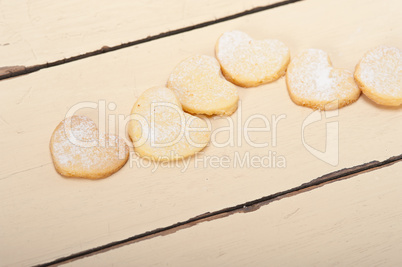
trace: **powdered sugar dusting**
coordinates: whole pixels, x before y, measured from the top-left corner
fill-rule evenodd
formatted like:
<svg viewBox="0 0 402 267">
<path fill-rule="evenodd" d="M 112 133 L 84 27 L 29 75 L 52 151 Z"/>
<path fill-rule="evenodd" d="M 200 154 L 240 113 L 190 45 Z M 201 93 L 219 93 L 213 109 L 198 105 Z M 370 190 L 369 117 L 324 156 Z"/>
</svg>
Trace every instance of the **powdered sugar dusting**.
<svg viewBox="0 0 402 267">
<path fill-rule="evenodd" d="M 277 40 L 255 40 L 245 33 L 240 31 L 230 31 L 225 33 L 219 38 L 217 49 L 217 57 L 222 67 L 233 76 L 240 76 L 239 79 L 246 79 L 250 80 L 261 81 L 281 70 L 289 57 L 289 49 L 281 42 Z"/>
<path fill-rule="evenodd" d="M 50 147 L 54 162 L 65 175 L 74 176 L 76 171 L 84 176 L 88 173 L 94 172 L 99 173 L 115 165 L 117 162 L 124 161 L 128 153 L 128 148 L 123 139 L 113 135 L 99 134 L 96 125 L 92 120 L 85 116 L 74 116 L 65 119 L 59 124 L 52 135 Z"/>
<path fill-rule="evenodd" d="M 289 89 L 296 97 L 309 101 L 326 102 L 338 99 L 341 100 L 358 91 L 357 86 L 353 83 L 349 82 L 352 78 L 352 73 L 345 70 L 337 70 L 332 67 L 326 52 L 318 49 L 309 49 L 304 51 L 294 58 L 292 60 L 288 69 L 287 78 Z"/>
<path fill-rule="evenodd" d="M 220 66 L 217 60 L 212 57 L 201 55 L 193 56 L 183 61 L 174 69 L 169 78 L 168 83 L 168 87 L 174 91 L 178 97 L 184 108 L 188 108 L 197 113 L 212 115 L 211 111 L 216 110 L 223 110 L 228 106 L 232 105 L 238 101 L 238 93 L 236 87 L 221 77 L 220 70 Z"/>
<path fill-rule="evenodd" d="M 193 146 L 187 142 L 185 133 L 186 127 L 192 120 L 194 127 L 206 127 L 206 123 L 202 120 L 185 113 L 182 110 L 180 104 L 175 95 L 170 89 L 161 87 L 156 87 L 146 90 L 136 102 L 132 111 L 133 114 L 140 115 L 143 120 L 143 124 L 138 120 L 133 120 L 130 129 L 130 135 L 134 142 L 135 148 L 144 154 L 157 158 L 165 157 L 169 158 L 173 155 L 177 157 L 184 157 L 194 153 L 202 149 L 209 141 L 209 132 L 190 132 L 190 138 L 201 147 Z"/>
<path fill-rule="evenodd" d="M 361 81 L 368 87 L 372 88 L 378 93 L 394 97 L 402 98 L 402 51 L 397 48 L 384 46 L 380 46 L 370 51 L 364 56 L 359 65 L 360 67 L 360 72 L 358 75 Z"/>
</svg>

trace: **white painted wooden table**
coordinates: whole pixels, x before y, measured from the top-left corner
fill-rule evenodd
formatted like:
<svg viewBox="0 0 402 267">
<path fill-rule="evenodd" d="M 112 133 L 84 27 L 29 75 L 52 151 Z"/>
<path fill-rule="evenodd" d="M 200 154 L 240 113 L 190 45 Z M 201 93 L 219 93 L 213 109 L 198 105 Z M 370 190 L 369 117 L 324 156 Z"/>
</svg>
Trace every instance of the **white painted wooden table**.
<svg viewBox="0 0 402 267">
<path fill-rule="evenodd" d="M 363 96 L 354 104 L 330 114 L 316 112 L 296 105 L 289 99 L 284 78 L 270 84 L 248 89 L 239 88 L 241 107 L 233 116 L 236 144 L 220 148 L 211 143 L 198 158 L 191 158 L 185 171 L 183 165 L 166 168 L 142 165 L 143 161 L 134 156 L 121 171 L 106 179 L 95 181 L 63 178 L 57 174 L 52 165 L 48 145 L 53 130 L 71 108 L 89 101 L 101 107 L 114 102 L 116 109 L 105 109 L 108 116 L 127 116 L 137 97 L 145 90 L 156 85 L 164 85 L 172 69 L 183 59 L 194 54 L 214 55 L 215 40 L 225 31 L 235 29 L 247 32 L 256 39 L 273 38 L 280 39 L 289 46 L 293 55 L 306 48 L 321 48 L 329 53 L 334 66 L 352 70 L 366 50 L 381 44 L 402 47 L 402 2 L 397 0 L 387 1 L 346 0 L 264 1 L 138 1 L 92 2 L 70 1 L 66 3 L 42 0 L 24 2 L 0 1 L 0 138 L 0 266 L 21 266 L 63 264 L 77 266 L 135 266 L 139 265 L 202 266 L 262 266 L 328 266 L 397 266 L 402 264 L 402 196 L 399 189 L 402 184 L 402 108 L 385 108 L 374 104 Z M 285 159 L 286 166 L 246 166 L 214 167 L 206 158 L 227 156 L 233 164 L 235 156 L 254 156 L 268 156 Z M 276 129 L 264 134 L 255 133 L 251 139 L 257 143 L 269 142 L 269 147 L 255 148 L 237 133 L 255 113 L 268 118 L 271 124 L 279 118 Z M 310 153 L 307 147 L 323 151 L 327 142 L 337 141 L 337 161 L 331 165 Z M 99 109 L 84 108 L 77 111 L 98 121 Z M 214 129 L 227 126 L 228 118 L 210 119 Z M 338 126 L 336 138 L 327 140 L 327 125 Z M 303 128 L 303 123 L 314 115 L 322 115 L 322 119 Z M 253 126 L 262 127 L 262 121 L 255 120 Z"/>
</svg>

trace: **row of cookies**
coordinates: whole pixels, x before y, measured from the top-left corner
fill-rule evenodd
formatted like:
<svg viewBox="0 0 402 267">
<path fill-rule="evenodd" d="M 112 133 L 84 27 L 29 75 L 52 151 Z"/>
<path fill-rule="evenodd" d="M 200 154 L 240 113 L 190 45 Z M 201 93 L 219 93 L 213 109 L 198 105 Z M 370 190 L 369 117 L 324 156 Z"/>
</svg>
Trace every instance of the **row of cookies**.
<svg viewBox="0 0 402 267">
<path fill-rule="evenodd" d="M 402 103 L 401 69 L 402 59 L 400 49 L 387 47 L 379 47 L 367 53 L 357 66 L 354 77 L 350 71 L 333 68 L 328 56 L 324 51 L 316 49 L 308 49 L 290 60 L 290 51 L 283 43 L 277 40 L 256 41 L 241 31 L 233 31 L 222 34 L 215 47 L 216 59 L 208 56 L 193 56 L 181 62 L 172 72 L 165 87 L 155 87 L 147 90 L 139 97 L 132 110 L 128 132 L 138 155 L 154 160 L 176 160 L 193 155 L 204 148 L 209 142 L 211 131 L 207 121 L 193 115 L 231 115 L 237 108 L 239 97 L 236 86 L 253 87 L 274 81 L 286 74 L 287 87 L 290 97 L 296 104 L 317 109 L 332 109 L 339 108 L 354 102 L 359 98 L 361 90 L 372 100 L 385 105 L 398 105 Z M 94 123 L 84 116 L 74 116 L 61 122 L 52 135 L 50 146 L 53 161 L 57 171 L 64 176 L 96 179 L 106 177 L 118 170 L 125 164 L 128 158 L 128 148 L 123 139 L 100 133 L 93 127 Z M 87 146 L 88 141 L 98 140 L 95 145 Z M 105 144 L 105 140 L 113 141 Z M 99 140 L 104 140 L 102 145 Z"/>
<path fill-rule="evenodd" d="M 350 71 L 333 67 L 327 53 L 318 49 L 307 49 L 290 60 L 290 52 L 283 42 L 276 40 L 254 40 L 244 32 L 238 31 L 225 32 L 218 40 L 215 49 L 217 61 L 213 57 L 201 56 L 194 56 L 180 63 L 173 72 L 169 79 L 167 86 L 176 93 L 185 111 L 196 114 L 217 115 L 229 115 L 234 112 L 236 105 L 236 96 L 234 88 L 219 79 L 219 68 L 227 81 L 242 87 L 252 87 L 275 81 L 286 73 L 286 81 L 289 94 L 291 98 L 296 104 L 322 110 L 340 108 L 354 102 L 359 98 L 361 91 L 375 102 L 382 105 L 395 106 L 402 104 L 402 87 L 401 83 L 402 69 L 402 52 L 397 48 L 381 46 L 369 51 L 357 65 L 354 76 Z M 210 100 L 213 95 L 214 101 Z"/>
<path fill-rule="evenodd" d="M 398 106 L 402 104 L 402 52 L 398 48 L 383 46 L 377 47 L 367 52 L 357 65 L 354 75 L 348 70 L 333 68 L 327 52 L 317 49 L 307 49 L 299 54 L 290 61 L 289 49 L 281 42 L 277 40 L 270 40 L 258 41 L 251 38 L 245 33 L 238 31 L 231 31 L 223 34 L 219 39 L 215 49 L 217 58 L 221 66 L 222 72 L 226 79 L 237 85 L 244 87 L 251 87 L 274 81 L 286 73 L 286 83 L 290 97 L 296 104 L 322 110 L 340 108 L 356 101 L 359 97 L 361 90 L 369 98 L 379 104 L 389 106 Z"/>
<path fill-rule="evenodd" d="M 242 87 L 251 87 L 274 81 L 286 73 L 286 81 L 289 94 L 291 98 L 296 104 L 322 110 L 340 108 L 356 101 L 360 95 L 360 90 L 376 103 L 389 106 L 398 106 L 402 104 L 402 51 L 397 48 L 384 46 L 377 47 L 366 53 L 356 67 L 354 75 L 348 70 L 333 68 L 327 52 L 317 49 L 307 49 L 299 54 L 290 61 L 289 49 L 281 42 L 277 40 L 268 40 L 258 41 L 251 38 L 245 33 L 238 31 L 231 31 L 223 34 L 219 39 L 215 49 L 217 58 L 221 66 L 222 72 L 226 79 Z M 338 105 L 333 105 L 334 100 Z"/>
</svg>

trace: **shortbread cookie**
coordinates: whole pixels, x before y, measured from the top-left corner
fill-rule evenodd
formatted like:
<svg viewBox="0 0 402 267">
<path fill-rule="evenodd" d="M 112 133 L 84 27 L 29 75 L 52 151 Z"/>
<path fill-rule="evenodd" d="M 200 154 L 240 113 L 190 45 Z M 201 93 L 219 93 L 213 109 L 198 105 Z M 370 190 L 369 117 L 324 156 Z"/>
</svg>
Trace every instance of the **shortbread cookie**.
<svg viewBox="0 0 402 267">
<path fill-rule="evenodd" d="M 73 116 L 65 119 L 57 126 L 52 135 L 50 143 L 50 149 L 55 169 L 62 175 L 68 177 L 76 177 L 94 179 L 104 178 L 118 171 L 128 161 L 129 149 L 124 140 L 114 135 L 100 134 L 97 129 L 96 124 L 89 118 L 85 116 Z"/>
<path fill-rule="evenodd" d="M 143 157 L 159 161 L 167 161 L 181 159 L 190 156 L 203 149 L 208 143 L 210 139 L 210 128 L 204 120 L 183 112 L 182 108 L 175 94 L 170 89 L 163 87 L 155 87 L 147 90 L 140 96 L 134 105 L 131 112 L 131 118 L 128 131 L 129 135 L 133 142 L 136 153 Z"/>
<path fill-rule="evenodd" d="M 359 98 L 361 91 L 355 83 L 351 72 L 346 70 L 333 68 L 327 53 L 318 49 L 309 49 L 304 51 L 292 59 L 288 67 L 286 77 L 287 87 L 291 98 L 296 104 L 309 107 L 314 109 L 329 110 L 340 108 L 354 102 Z"/>
<path fill-rule="evenodd" d="M 381 46 L 371 50 L 365 54 L 361 61 L 357 65 L 355 70 L 354 77 L 356 82 L 364 94 L 369 98 L 378 104 L 390 106 L 398 106 L 402 104 L 402 52 L 400 49 L 392 47 Z"/>
<path fill-rule="evenodd" d="M 183 61 L 174 69 L 169 78 L 167 86 L 175 92 L 179 99 L 184 111 L 194 114 L 217 115 L 231 115 L 237 108 L 239 96 L 236 87 L 232 84 L 228 82 L 221 76 L 219 64 L 215 58 L 202 55 L 197 55 L 189 58 Z"/>
<path fill-rule="evenodd" d="M 222 72 L 226 79 L 237 85 L 244 87 L 252 87 L 271 82 L 276 80 L 284 75 L 290 60 L 290 53 L 288 48 L 281 41 L 275 40 L 255 40 L 245 33 L 240 31 L 230 31 L 223 34 L 218 40 L 215 48 L 216 56 L 221 66 Z"/>
</svg>

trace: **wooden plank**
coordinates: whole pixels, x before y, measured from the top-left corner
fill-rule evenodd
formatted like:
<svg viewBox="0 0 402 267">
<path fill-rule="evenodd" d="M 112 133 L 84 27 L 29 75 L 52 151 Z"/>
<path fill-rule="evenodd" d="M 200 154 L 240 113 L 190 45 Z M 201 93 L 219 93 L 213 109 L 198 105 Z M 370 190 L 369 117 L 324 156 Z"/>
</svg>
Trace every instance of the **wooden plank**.
<svg viewBox="0 0 402 267">
<path fill-rule="evenodd" d="M 19 1 L 8 0 L 0 2 L 0 58 L 2 59 L 0 67 L 11 66 L 29 66 L 51 62 L 97 50 L 105 46 L 111 47 L 161 33 L 228 16 L 258 7 L 278 3 L 284 0 L 234 0 L 212 1 L 208 0 L 196 1 L 167 0 L 145 1 L 131 1 L 123 0 L 110 2 L 105 0 L 84 2 L 77 0 L 62 2 L 57 2 L 49 0 L 29 1 Z M 13 71 L 9 67 L 6 71 Z"/>
<path fill-rule="evenodd" d="M 344 67 L 352 70 L 365 51 L 378 44 L 400 45 L 402 41 L 401 8 L 401 1 L 324 1 L 313 0 L 285 6 L 190 32 L 52 68 L 21 77 L 0 82 L 0 98 L 5 100 L 0 107 L 0 154 L 0 199 L 2 206 L 0 221 L 0 234 L 2 241 L 0 256 L 4 265 L 26 265 L 40 263 L 175 223 L 207 212 L 221 209 L 294 187 L 327 173 L 374 160 L 383 160 L 400 154 L 402 128 L 400 108 L 381 108 L 363 97 L 356 103 L 340 110 L 338 115 L 307 126 L 305 133 L 306 143 L 321 150 L 325 145 L 327 122 L 339 122 L 339 163 L 333 167 L 310 154 L 301 141 L 301 126 L 312 110 L 294 105 L 288 97 L 284 79 L 254 89 L 239 89 L 242 105 L 242 125 L 251 115 L 262 114 L 272 122 L 272 116 L 287 115 L 278 123 L 276 146 L 272 146 L 272 133 L 251 136 L 257 142 L 270 142 L 269 148 L 253 148 L 242 138 L 242 144 L 223 148 L 211 146 L 206 149 L 204 156 L 228 156 L 233 160 L 235 153 L 265 156 L 271 151 L 286 157 L 286 168 L 215 168 L 207 164 L 207 168 L 196 167 L 194 158 L 185 172 L 180 167 L 160 168 L 153 174 L 152 169 L 127 165 L 113 177 L 101 181 L 67 180 L 60 177 L 52 167 L 48 146 L 51 133 L 70 108 L 80 102 L 103 100 L 116 103 L 116 109 L 107 114 L 128 114 L 138 95 L 151 86 L 165 84 L 170 72 L 179 61 L 195 53 L 212 55 L 215 42 L 222 32 L 232 29 L 244 30 L 257 38 L 277 38 L 288 44 L 293 55 L 304 48 L 317 47 L 329 52 L 336 67 Z M 97 110 L 86 109 L 79 112 L 97 119 Z M 226 126 L 228 121 L 211 119 L 213 127 Z M 237 113 L 233 117 L 235 127 L 239 128 Z M 262 122 L 254 121 L 255 126 L 262 126 Z"/>
<path fill-rule="evenodd" d="M 399 188 L 402 186 L 401 176 L 397 174 L 402 172 L 402 162 L 392 166 L 359 175 L 349 179 L 326 185 L 322 187 L 271 203 L 253 212 L 247 213 L 239 213 L 220 219 L 201 223 L 195 226 L 166 235 L 156 237 L 114 249 L 75 261 L 70 262 L 61 266 L 234 266 L 400 266 L 402 262 L 401 252 L 402 245 L 402 200 Z"/>
</svg>

